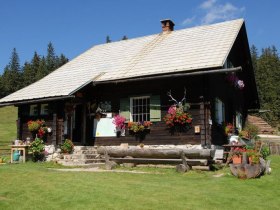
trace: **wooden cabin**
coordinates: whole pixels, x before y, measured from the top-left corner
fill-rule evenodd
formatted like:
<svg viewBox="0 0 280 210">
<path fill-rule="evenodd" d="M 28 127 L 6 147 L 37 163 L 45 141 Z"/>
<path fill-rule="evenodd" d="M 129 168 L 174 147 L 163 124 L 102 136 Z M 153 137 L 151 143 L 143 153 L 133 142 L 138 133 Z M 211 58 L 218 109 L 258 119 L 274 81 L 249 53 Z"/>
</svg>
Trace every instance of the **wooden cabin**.
<svg viewBox="0 0 280 210">
<path fill-rule="evenodd" d="M 0 106 L 14 105 L 18 107 L 17 135 L 20 140 L 31 136 L 26 124 L 29 120 L 44 119 L 47 125 L 52 128 L 52 133 L 47 138 L 47 143 L 57 145 L 62 143 L 65 138 L 71 138 L 76 145 L 118 145 L 122 143 L 136 145 L 140 142 L 126 129 L 124 136 L 117 137 L 112 120 L 116 114 L 126 117 L 127 121 L 144 120 L 153 122 L 149 133 L 142 142 L 148 145 L 163 145 L 172 144 L 176 145 L 193 144 L 205 146 L 225 144 L 226 140 L 222 123 L 231 123 L 241 130 L 247 116 L 248 109 L 257 109 L 259 105 L 244 19 L 238 19 L 231 21 L 179 30 L 173 30 L 175 24 L 170 20 L 161 20 L 162 32 L 153 35 L 103 44 L 95 46 L 40 80 L 12 94 L 0 99 Z M 185 132 L 171 133 L 163 119 L 168 109 L 173 103 L 167 93 L 171 90 L 173 99 L 181 100 L 184 95 L 184 89 L 186 89 L 186 102 L 190 104 L 189 112 L 192 116 L 192 127 Z M 97 114 L 97 110 L 101 110 L 101 115 Z"/>
</svg>

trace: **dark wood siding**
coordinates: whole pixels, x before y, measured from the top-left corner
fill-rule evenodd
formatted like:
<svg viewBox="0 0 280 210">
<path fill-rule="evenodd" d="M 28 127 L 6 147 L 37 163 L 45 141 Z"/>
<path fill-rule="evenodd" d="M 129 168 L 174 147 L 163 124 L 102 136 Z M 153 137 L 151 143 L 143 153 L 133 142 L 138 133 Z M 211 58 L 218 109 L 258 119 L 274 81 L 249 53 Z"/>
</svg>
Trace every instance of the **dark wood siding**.
<svg viewBox="0 0 280 210">
<path fill-rule="evenodd" d="M 187 131 L 187 132 L 171 134 L 168 128 L 163 121 L 159 122 L 154 122 L 152 126 L 151 125 L 151 130 L 149 134 L 147 134 L 145 138 L 142 142 L 147 145 L 162 145 L 173 144 L 177 145 L 188 144 L 200 144 L 205 142 L 201 142 L 202 135 L 206 134 L 205 133 L 204 122 L 204 113 L 200 109 L 202 104 L 192 104 L 191 108 L 189 111 L 193 118 L 193 125 L 199 125 L 201 128 L 201 134 L 194 134 L 194 127 Z M 101 145 L 119 145 L 122 143 L 129 143 L 129 145 L 136 145 L 141 142 L 134 136 L 129 134 L 129 132 L 126 128 L 126 136 L 118 138 L 116 137 L 97 137 L 94 141 L 94 145 L 100 146 Z M 162 117 L 168 112 L 162 110 Z"/>
</svg>

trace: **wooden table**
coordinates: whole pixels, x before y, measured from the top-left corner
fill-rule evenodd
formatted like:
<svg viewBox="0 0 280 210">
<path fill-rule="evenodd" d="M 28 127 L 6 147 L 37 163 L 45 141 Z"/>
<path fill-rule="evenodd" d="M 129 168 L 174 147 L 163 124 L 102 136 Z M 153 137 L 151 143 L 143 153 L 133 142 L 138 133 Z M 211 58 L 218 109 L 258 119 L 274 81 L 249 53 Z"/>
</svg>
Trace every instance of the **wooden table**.
<svg viewBox="0 0 280 210">
<path fill-rule="evenodd" d="M 11 163 L 13 163 L 13 152 L 17 150 L 18 151 L 22 151 L 23 155 L 22 153 L 23 159 L 23 163 L 26 162 L 26 153 L 27 155 L 29 145 L 10 145 L 11 147 Z"/>
</svg>

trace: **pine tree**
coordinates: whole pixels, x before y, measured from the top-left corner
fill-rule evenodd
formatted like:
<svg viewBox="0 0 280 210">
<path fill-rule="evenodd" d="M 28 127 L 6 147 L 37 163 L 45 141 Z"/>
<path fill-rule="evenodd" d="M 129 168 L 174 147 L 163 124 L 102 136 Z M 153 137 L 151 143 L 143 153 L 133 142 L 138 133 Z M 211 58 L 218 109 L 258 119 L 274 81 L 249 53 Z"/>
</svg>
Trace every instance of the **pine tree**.
<svg viewBox="0 0 280 210">
<path fill-rule="evenodd" d="M 122 39 L 123 40 L 127 40 L 128 38 L 125 34 Z"/>
<path fill-rule="evenodd" d="M 23 81 L 24 86 L 26 86 L 35 82 L 37 78 L 36 77 L 37 73 L 39 69 L 40 63 L 40 58 L 36 51 L 34 53 L 33 59 L 32 57 L 31 63 L 27 62 L 24 64 L 23 69 L 23 73 L 24 83 Z"/>
<path fill-rule="evenodd" d="M 49 73 L 56 69 L 57 67 L 57 56 L 55 55 L 55 51 L 53 46 L 51 42 L 48 45 L 47 51 L 46 62 L 47 72 Z"/>
<path fill-rule="evenodd" d="M 106 43 L 111 43 L 112 42 L 108 34 L 106 37 Z"/>
<path fill-rule="evenodd" d="M 252 45 L 251 50 L 250 48 L 251 52 L 252 63 L 254 71 L 258 70 L 257 69 L 257 65 L 258 55 L 258 51 L 255 45 Z"/>
<path fill-rule="evenodd" d="M 19 57 L 17 53 L 15 47 L 12 52 L 12 53 L 9 64 L 5 67 L 4 72 L 2 76 L 2 84 L 4 91 L 4 95 L 6 95 L 16 91 L 23 87 L 22 80 L 22 73 L 19 60 Z"/>
<path fill-rule="evenodd" d="M 4 97 L 4 89 L 2 79 L 2 75 L 0 75 L 0 98 Z"/>
<path fill-rule="evenodd" d="M 57 68 L 58 68 L 63 65 L 67 63 L 69 60 L 64 54 L 61 54 L 59 58 L 58 57 Z"/>
<path fill-rule="evenodd" d="M 274 126 L 280 123 L 280 90 L 279 86 L 280 76 L 280 60 L 277 51 L 276 47 L 272 46 L 267 48 L 262 49 L 262 52 L 259 58 L 257 58 L 256 67 L 256 81 L 258 89 L 261 109 L 268 110 L 270 112 L 266 112 L 260 115 Z"/>
<path fill-rule="evenodd" d="M 47 75 L 49 72 L 47 67 L 47 63 L 45 57 L 43 56 L 40 61 L 39 67 L 36 75 L 36 81 L 39 80 Z"/>
</svg>

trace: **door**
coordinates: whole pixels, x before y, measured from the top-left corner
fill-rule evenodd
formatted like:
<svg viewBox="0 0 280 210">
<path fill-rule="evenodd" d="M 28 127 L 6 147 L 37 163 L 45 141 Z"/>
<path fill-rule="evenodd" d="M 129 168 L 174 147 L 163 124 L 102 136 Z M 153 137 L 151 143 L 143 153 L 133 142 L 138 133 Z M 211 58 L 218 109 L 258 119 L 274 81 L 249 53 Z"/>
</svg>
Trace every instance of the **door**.
<svg viewBox="0 0 280 210">
<path fill-rule="evenodd" d="M 84 120 L 83 111 L 83 105 L 81 104 L 77 105 L 76 104 L 75 110 L 73 114 L 72 125 L 72 141 L 79 144 L 79 143 L 82 144 L 83 142 L 83 129 L 84 125 L 83 118 Z"/>
</svg>

